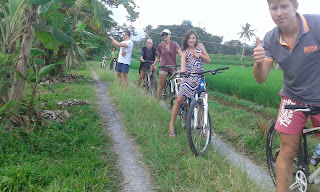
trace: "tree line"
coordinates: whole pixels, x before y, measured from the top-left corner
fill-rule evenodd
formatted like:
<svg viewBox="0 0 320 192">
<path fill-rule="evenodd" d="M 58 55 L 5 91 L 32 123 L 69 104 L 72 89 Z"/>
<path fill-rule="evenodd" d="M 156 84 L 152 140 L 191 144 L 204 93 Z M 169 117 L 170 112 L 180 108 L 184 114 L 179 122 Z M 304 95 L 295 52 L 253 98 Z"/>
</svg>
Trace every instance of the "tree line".
<svg viewBox="0 0 320 192">
<path fill-rule="evenodd" d="M 152 38 L 154 42 L 154 46 L 156 46 L 163 41 L 160 35 L 161 31 L 166 28 L 172 32 L 171 40 L 175 41 L 181 45 L 182 38 L 187 30 L 194 29 L 198 33 L 201 43 L 203 43 L 206 48 L 207 52 L 213 54 L 236 55 L 240 55 L 249 56 L 253 54 L 253 47 L 245 43 L 246 41 L 250 39 L 254 34 L 252 29 L 250 29 L 250 24 L 247 23 L 244 28 L 242 25 L 242 30 L 239 34 L 241 38 L 245 41 L 243 44 L 240 40 L 233 40 L 227 41 L 223 43 L 223 36 L 213 35 L 207 32 L 205 28 L 196 27 L 192 25 L 192 22 L 188 20 L 184 20 L 180 25 L 160 25 L 155 28 L 151 25 L 147 25 L 144 29 L 145 37 L 139 41 L 135 41 L 135 48 L 140 49 L 144 46 L 147 38 Z"/>
</svg>

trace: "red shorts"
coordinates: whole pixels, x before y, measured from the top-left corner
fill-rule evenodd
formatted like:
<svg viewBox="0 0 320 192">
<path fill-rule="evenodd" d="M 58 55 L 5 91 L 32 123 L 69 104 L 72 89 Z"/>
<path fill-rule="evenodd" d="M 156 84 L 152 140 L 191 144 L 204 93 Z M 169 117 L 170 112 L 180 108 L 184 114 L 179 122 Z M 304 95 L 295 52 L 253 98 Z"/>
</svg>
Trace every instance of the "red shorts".
<svg viewBox="0 0 320 192">
<path fill-rule="evenodd" d="M 300 111 L 294 112 L 294 109 L 284 109 L 284 105 L 300 105 L 302 104 L 282 95 L 281 94 L 282 97 L 279 111 L 276 124 L 275 129 L 282 133 L 290 135 L 300 135 L 308 119 L 308 115 Z M 311 119 L 312 125 L 314 127 L 320 127 L 320 114 L 316 115 L 309 115 Z"/>
</svg>

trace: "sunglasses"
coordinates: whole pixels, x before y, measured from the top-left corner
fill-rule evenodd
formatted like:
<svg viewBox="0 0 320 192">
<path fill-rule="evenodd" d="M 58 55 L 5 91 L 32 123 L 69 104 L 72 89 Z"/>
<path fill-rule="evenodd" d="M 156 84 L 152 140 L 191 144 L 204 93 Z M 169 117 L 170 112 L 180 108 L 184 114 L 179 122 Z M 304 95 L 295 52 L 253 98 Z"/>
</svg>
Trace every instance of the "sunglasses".
<svg viewBox="0 0 320 192">
<path fill-rule="evenodd" d="M 162 33 L 161 35 L 162 37 L 170 35 L 167 33 Z"/>
<path fill-rule="evenodd" d="M 152 44 L 154 42 L 150 41 L 147 41 L 147 43 Z"/>
</svg>

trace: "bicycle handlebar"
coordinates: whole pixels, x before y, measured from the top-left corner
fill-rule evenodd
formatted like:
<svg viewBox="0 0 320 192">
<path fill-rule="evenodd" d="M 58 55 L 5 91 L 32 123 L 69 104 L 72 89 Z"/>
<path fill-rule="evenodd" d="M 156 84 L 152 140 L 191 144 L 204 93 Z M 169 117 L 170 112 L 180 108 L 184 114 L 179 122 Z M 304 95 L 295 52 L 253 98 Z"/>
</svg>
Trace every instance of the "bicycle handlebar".
<svg viewBox="0 0 320 192">
<path fill-rule="evenodd" d="M 310 113 L 312 115 L 316 115 L 320 113 L 320 106 L 310 105 L 284 105 L 284 109 L 295 109 L 295 111 L 301 111 Z"/>
<path fill-rule="evenodd" d="M 150 63 L 154 63 L 154 61 L 148 60 L 144 60 L 144 62 Z"/>
<path fill-rule="evenodd" d="M 199 72 L 186 73 L 188 72 L 179 73 L 187 77 L 191 74 L 195 74 L 202 75 L 206 73 L 209 73 L 210 71 L 211 75 L 215 75 L 217 73 L 222 70 L 227 70 L 230 68 L 228 67 L 222 67 L 224 68 L 219 68 L 205 71 Z"/>
<path fill-rule="evenodd" d="M 177 68 L 181 66 L 179 65 L 167 65 L 165 66 L 159 66 L 159 68 L 163 68 L 172 69 L 177 69 Z"/>
<path fill-rule="evenodd" d="M 306 109 L 309 107 L 306 105 L 284 105 L 284 109 Z"/>
</svg>

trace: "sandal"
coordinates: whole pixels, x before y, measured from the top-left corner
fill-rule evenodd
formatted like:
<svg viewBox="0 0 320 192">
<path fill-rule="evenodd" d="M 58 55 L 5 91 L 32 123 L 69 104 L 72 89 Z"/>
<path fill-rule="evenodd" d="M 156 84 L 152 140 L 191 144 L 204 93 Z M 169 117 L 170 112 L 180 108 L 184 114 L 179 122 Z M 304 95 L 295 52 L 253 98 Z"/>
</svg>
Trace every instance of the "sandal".
<svg viewBox="0 0 320 192">
<path fill-rule="evenodd" d="M 173 133 L 169 133 L 169 137 L 174 138 L 175 138 L 176 134 L 174 131 Z"/>
</svg>

